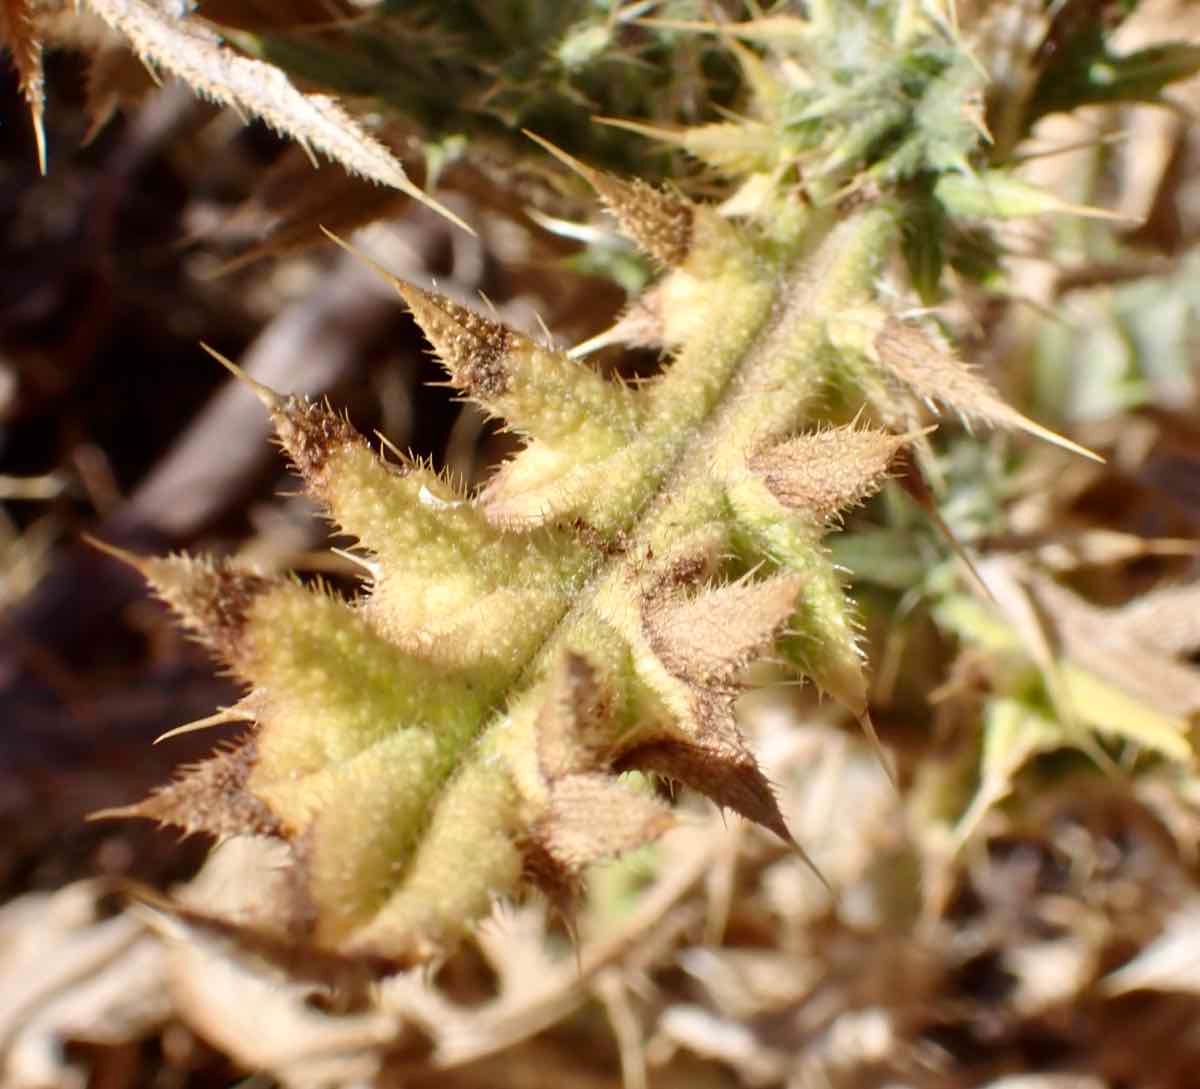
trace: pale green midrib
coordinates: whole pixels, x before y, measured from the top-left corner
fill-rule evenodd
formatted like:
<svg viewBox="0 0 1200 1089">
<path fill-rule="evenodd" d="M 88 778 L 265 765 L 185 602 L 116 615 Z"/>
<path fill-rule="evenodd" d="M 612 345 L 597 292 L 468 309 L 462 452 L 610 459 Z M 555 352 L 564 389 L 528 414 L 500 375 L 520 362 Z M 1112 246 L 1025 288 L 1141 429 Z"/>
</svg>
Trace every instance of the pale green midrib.
<svg viewBox="0 0 1200 1089">
<path fill-rule="evenodd" d="M 517 694 L 536 681 L 559 649 L 560 638 L 571 630 L 573 621 L 590 611 L 603 588 L 626 574 L 629 553 L 635 553 L 670 512 L 671 502 L 691 481 L 704 479 L 704 468 L 725 432 L 734 430 L 740 416 L 754 406 L 753 383 L 756 377 L 767 378 L 780 333 L 796 325 L 822 323 L 828 311 L 812 305 L 811 316 L 804 316 L 806 306 L 833 289 L 819 273 L 839 266 L 848 251 L 861 263 L 872 264 L 872 256 L 882 256 L 891 242 L 893 217 L 887 209 L 878 206 L 848 220 L 833 224 L 819 246 L 807 249 L 781 281 L 777 304 L 748 343 L 739 366 L 732 368 L 723 390 L 706 420 L 698 426 L 698 441 L 678 443 L 676 461 L 660 476 L 658 485 L 628 521 L 626 531 L 637 529 L 617 554 L 601 559 L 578 591 L 573 602 L 547 630 L 541 645 L 507 690 Z M 814 382 L 802 399 L 791 399 L 793 419 L 803 412 L 803 402 L 824 382 L 824 374 L 814 367 Z M 498 706 L 496 716 L 486 717 L 478 737 L 480 743 L 505 710 Z M 823 255 L 822 267 L 814 275 L 811 265 Z"/>
<path fill-rule="evenodd" d="M 692 462 L 710 461 L 725 450 L 745 459 L 752 437 L 767 441 L 795 431 L 802 421 L 804 411 L 829 378 L 828 370 L 809 354 L 826 346 L 824 324 L 828 316 L 865 294 L 877 259 L 883 256 L 892 239 L 890 211 L 876 207 L 854 218 L 834 224 L 821 244 L 787 277 L 779 293 L 780 304 L 771 320 L 747 350 L 722 399 L 703 428 L 701 440 L 690 447 L 690 455 L 677 466 L 676 478 L 692 470 Z"/>
<path fill-rule="evenodd" d="M 877 262 L 891 241 L 891 213 L 876 207 L 825 228 L 825 235 L 815 246 L 806 246 L 779 278 L 775 302 L 763 323 L 751 335 L 705 419 L 693 426 L 694 442 L 683 435 L 675 446 L 675 457 L 638 509 L 624 523 L 630 538 L 618 554 L 597 559 L 595 569 L 584 578 L 572 601 L 547 628 L 539 647 L 508 684 L 499 688 L 478 721 L 478 728 L 462 739 L 459 762 L 448 767 L 429 792 L 428 817 L 411 841 L 412 848 L 398 864 L 392 897 L 406 886 L 419 855 L 420 845 L 438 807 L 470 767 L 516 745 L 522 751 L 536 744 L 536 739 L 501 732 L 504 722 L 516 725 L 509 713 L 522 694 L 531 691 L 586 617 L 596 614 L 602 596 L 628 579 L 630 556 L 637 556 L 665 518 L 680 516 L 671 502 L 694 483 L 711 480 L 708 468 L 715 450 L 746 426 L 747 417 L 754 413 L 772 380 L 797 365 L 785 348 L 818 339 L 827 313 L 866 293 Z M 798 426 L 811 399 L 825 382 L 825 369 L 815 364 L 805 388 L 787 392 L 773 426 Z M 578 564 L 563 564 L 562 578 L 578 577 L 595 554 L 583 553 Z M 525 717 L 519 724 L 524 731 L 536 729 L 533 717 Z M 684 523 L 695 511 L 683 512 Z"/>
<path fill-rule="evenodd" d="M 461 756 L 480 744 L 513 703 L 513 696 L 536 682 L 579 620 L 590 613 L 604 590 L 627 576 L 630 552 L 637 554 L 666 518 L 681 516 L 672 501 L 693 484 L 707 480 L 715 451 L 747 427 L 746 417 L 763 414 L 764 398 L 778 403 L 770 428 L 775 430 L 798 424 L 806 406 L 825 380 L 824 368 L 812 366 L 805 388 L 772 392 L 769 385 L 780 378 L 774 371 L 795 367 L 796 341 L 817 336 L 827 314 L 865 286 L 854 274 L 869 266 L 890 238 L 890 232 L 878 230 L 880 222 L 891 218 L 879 208 L 831 225 L 817 245 L 807 247 L 780 278 L 775 303 L 759 328 L 751 335 L 706 418 L 675 443 L 675 459 L 625 526 L 626 532 L 634 531 L 624 550 L 608 558 L 596 558 L 594 553 L 582 551 L 574 562 L 564 562 L 559 573 L 562 580 L 579 580 L 573 599 L 546 628 L 542 641 L 521 670 L 474 694 L 480 710 L 474 729 L 460 723 L 453 747 Z M 431 800 L 444 792 L 455 777 L 455 762 L 445 764 L 430 791 Z M 580 580 L 590 561 L 596 564 L 592 572 Z M 744 442 L 734 454 L 745 457 Z"/>
</svg>

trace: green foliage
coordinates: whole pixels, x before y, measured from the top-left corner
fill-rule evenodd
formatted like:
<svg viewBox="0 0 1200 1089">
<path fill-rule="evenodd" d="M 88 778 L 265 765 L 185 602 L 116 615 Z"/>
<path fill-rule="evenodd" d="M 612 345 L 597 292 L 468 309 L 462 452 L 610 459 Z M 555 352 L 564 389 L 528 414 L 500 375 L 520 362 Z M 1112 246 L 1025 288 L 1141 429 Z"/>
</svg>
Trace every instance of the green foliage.
<svg viewBox="0 0 1200 1089">
<path fill-rule="evenodd" d="M 345 24 L 322 24 L 311 28 L 230 28 L 230 38 L 246 51 L 304 79 L 344 95 L 354 96 L 427 134 L 456 133 L 505 156 L 505 166 L 528 159 L 530 149 L 519 133 L 529 128 L 599 165 L 651 174 L 667 164 L 661 155 L 647 156 L 638 145 L 590 121 L 597 114 L 655 119 L 695 118 L 713 104 L 731 104 L 737 85 L 736 68 L 726 50 L 700 36 L 644 25 L 637 17 L 643 6 L 593 0 L 532 0 L 504 5 L 474 0 L 379 3 Z M 693 0 L 656 5 L 656 13 L 692 19 L 703 14 L 705 5 Z"/>
<path fill-rule="evenodd" d="M 1080 12 L 1067 12 L 1055 22 L 1043 47 L 1047 62 L 1040 73 L 1031 101 L 1030 119 L 1034 120 L 1049 113 L 1070 111 L 1084 105 L 1121 102 L 1160 102 L 1168 85 L 1200 73 L 1200 45 L 1183 42 L 1159 44 L 1124 54 L 1116 54 L 1109 48 L 1108 37 L 1112 28 L 1093 16 L 1082 18 Z"/>
</svg>

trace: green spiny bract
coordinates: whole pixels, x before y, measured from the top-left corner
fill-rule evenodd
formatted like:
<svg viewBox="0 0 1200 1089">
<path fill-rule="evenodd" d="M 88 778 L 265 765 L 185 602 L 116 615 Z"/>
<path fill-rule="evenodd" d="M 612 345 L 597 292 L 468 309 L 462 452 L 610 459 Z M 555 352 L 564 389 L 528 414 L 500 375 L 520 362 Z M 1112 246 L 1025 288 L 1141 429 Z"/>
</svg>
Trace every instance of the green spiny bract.
<svg viewBox="0 0 1200 1089">
<path fill-rule="evenodd" d="M 762 21 L 778 39 L 763 56 L 735 47 L 754 94 L 748 118 L 674 136 L 741 185 L 722 210 L 580 167 L 627 234 L 664 267 L 651 307 L 672 358 L 660 377 L 636 387 L 618 384 L 462 305 L 403 282 L 395 283 L 458 389 L 525 436 L 527 445 L 475 495 L 461 494 L 422 465 L 388 463 L 327 406 L 258 390 L 308 491 L 361 547 L 373 575 L 358 603 L 295 582 L 186 558 L 137 560 L 157 591 L 250 689 L 239 710 L 256 725 L 249 738 L 127 812 L 222 836 L 241 832 L 282 837 L 294 846 L 297 899 L 280 925 L 294 940 L 337 952 L 415 959 L 445 947 L 488 911 L 494 898 L 532 885 L 567 906 L 591 863 L 653 840 L 672 824 L 671 808 L 621 775 L 638 770 L 679 782 L 789 840 L 783 815 L 733 716 L 748 665 L 766 656 L 789 663 L 866 722 L 867 689 L 852 610 L 821 540 L 841 512 L 875 491 L 912 435 L 919 401 L 940 402 L 963 415 L 1038 432 L 955 359 L 935 330 L 892 313 L 891 255 L 946 173 L 967 176 L 982 135 L 972 111 L 982 77 L 947 31 L 900 4 L 895 26 L 853 8 L 854 52 L 847 39 L 848 6 L 811 23 Z M 805 87 L 797 89 L 797 59 L 808 65 Z"/>
</svg>

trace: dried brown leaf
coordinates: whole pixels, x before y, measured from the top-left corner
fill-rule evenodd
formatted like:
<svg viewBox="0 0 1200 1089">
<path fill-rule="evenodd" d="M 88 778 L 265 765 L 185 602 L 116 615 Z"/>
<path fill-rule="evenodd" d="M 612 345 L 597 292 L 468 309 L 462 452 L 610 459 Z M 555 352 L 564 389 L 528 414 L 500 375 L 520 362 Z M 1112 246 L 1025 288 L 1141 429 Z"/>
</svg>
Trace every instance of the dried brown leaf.
<svg viewBox="0 0 1200 1089">
<path fill-rule="evenodd" d="M 8 1089 L 73 1089 L 86 1083 L 86 1073 L 64 1046 L 68 1041 L 119 1044 L 153 1033 L 170 1015 L 170 1003 L 162 977 L 162 952 L 157 941 L 127 915 L 103 917 L 100 903 L 110 889 L 105 883 L 79 882 L 53 893 L 29 893 L 0 906 L 0 1082 Z"/>
<path fill-rule="evenodd" d="M 1057 572 L 1069 572 L 1085 566 L 1115 566 L 1148 557 L 1192 556 L 1200 553 L 1200 542 L 1186 538 L 1152 538 L 1099 527 L 1066 528 L 1056 531 L 1052 526 L 1050 531 L 1038 535 L 1033 545 L 1032 553 L 1043 568 Z M 1193 629 L 1196 633 L 1196 645 L 1200 646 L 1200 631 L 1193 620 Z M 1173 610 L 1172 620 L 1176 620 L 1177 613 Z"/>
<path fill-rule="evenodd" d="M 669 808 L 656 798 L 635 792 L 610 776 L 601 774 L 579 774 L 566 777 L 552 787 L 548 812 L 534 827 L 532 837 L 570 876 L 578 876 L 586 866 L 652 842 L 672 825 L 673 819 Z"/>
<path fill-rule="evenodd" d="M 1115 623 L 1111 611 L 1097 608 L 1050 579 L 1033 575 L 1030 580 L 1030 590 L 1051 624 L 1056 637 L 1067 655 L 1080 665 L 1136 697 L 1150 707 L 1166 715 L 1188 717 L 1200 711 L 1200 672 L 1171 658 L 1157 648 L 1141 642 L 1119 623 Z"/>
<path fill-rule="evenodd" d="M 1178 908 L 1167 920 L 1163 932 L 1137 955 L 1100 981 L 1100 987 L 1105 994 L 1113 996 L 1139 991 L 1173 991 L 1196 994 L 1200 989 L 1200 906 L 1194 899 Z"/>
<path fill-rule="evenodd" d="M 244 964 L 256 973 L 270 976 L 276 981 L 285 980 L 290 984 L 329 987 L 348 1003 L 360 1003 L 370 991 L 375 981 L 398 968 L 406 966 L 402 958 L 386 959 L 369 955 L 344 955 L 325 952 L 296 940 L 302 928 L 290 904 L 282 902 L 281 907 L 286 914 L 261 925 L 257 919 L 250 923 L 230 921 L 229 914 L 193 908 L 177 900 L 169 899 L 148 888 L 131 885 L 128 890 L 145 922 L 163 937 L 180 939 L 198 946 L 202 943 L 215 955 Z"/>
<path fill-rule="evenodd" d="M 874 337 L 873 354 L 890 375 L 907 387 L 917 397 L 927 402 L 946 405 L 966 418 L 980 420 L 993 426 L 1018 430 L 1096 461 L 1102 460 L 1096 454 L 1025 417 L 1005 402 L 982 376 L 955 357 L 948 347 L 921 326 L 888 316 Z"/>
<path fill-rule="evenodd" d="M 794 437 L 760 451 L 749 460 L 750 468 L 763 477 L 768 488 L 787 508 L 808 514 L 819 524 L 827 523 L 841 511 L 857 505 L 877 491 L 897 454 L 908 441 L 908 437 L 870 428 L 841 426 Z"/>
<path fill-rule="evenodd" d="M 652 773 L 682 784 L 704 795 L 723 808 L 727 808 L 773 832 L 788 843 L 794 843 L 781 812 L 773 789 L 737 732 L 730 710 L 725 729 L 711 732 L 704 740 L 691 741 L 680 738 L 663 738 L 646 741 L 624 753 L 616 763 L 617 770 L 636 770 Z"/>
<path fill-rule="evenodd" d="M 660 1040 L 689 1051 L 706 1061 L 718 1063 L 736 1072 L 738 1083 L 759 1086 L 782 1083 L 788 1070 L 788 1054 L 763 1042 L 752 1025 L 721 1016 L 699 1005 L 678 1003 L 664 1010 L 658 1021 L 657 1034 Z"/>
<path fill-rule="evenodd" d="M 1200 581 L 1161 590 L 1139 598 L 1117 612 L 1113 618 L 1122 631 L 1123 636 L 1133 642 L 1170 656 L 1194 654 L 1200 647 Z"/>
<path fill-rule="evenodd" d="M 649 595 L 643 604 L 643 624 L 650 643 L 667 669 L 676 676 L 699 685 L 724 685 L 775 641 L 793 613 L 803 582 L 802 576 L 788 573 L 757 581 L 747 579 L 703 591 L 691 598 L 668 593 Z"/>
<path fill-rule="evenodd" d="M 323 168 L 314 173 L 310 158 L 300 148 L 292 148 L 280 157 L 266 172 L 249 199 L 233 213 L 228 224 L 231 229 L 253 229 L 259 240 L 223 267 L 228 271 L 269 256 L 276 257 L 294 254 L 326 241 L 322 228 L 347 238 L 359 228 L 376 221 L 395 218 L 407 203 L 409 196 L 373 184 L 339 169 Z"/>
<path fill-rule="evenodd" d="M 374 1083 L 390 1049 L 399 1048 L 416 1035 L 387 1015 L 376 1011 L 332 1016 L 312 1004 L 312 987 L 259 971 L 254 964 L 231 954 L 226 946 L 197 928 L 168 929 L 160 923 L 160 928 L 175 937 L 167 946 L 167 976 L 178 1011 L 190 1026 L 250 1070 L 271 1071 L 282 1085 L 315 1089 L 319 1086 Z M 248 1028 L 247 1011 L 253 1010 L 253 1031 Z"/>
</svg>

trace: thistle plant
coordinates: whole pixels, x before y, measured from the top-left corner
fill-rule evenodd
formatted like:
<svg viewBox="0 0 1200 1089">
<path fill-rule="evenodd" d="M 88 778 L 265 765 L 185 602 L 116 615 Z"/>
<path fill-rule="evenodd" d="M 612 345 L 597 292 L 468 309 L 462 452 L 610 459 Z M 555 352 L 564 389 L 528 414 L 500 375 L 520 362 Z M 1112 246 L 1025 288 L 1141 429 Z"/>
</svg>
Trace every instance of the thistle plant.
<svg viewBox="0 0 1200 1089">
<path fill-rule="evenodd" d="M 724 25 L 646 20 L 654 33 L 716 39 L 746 92 L 727 119 L 671 129 L 629 117 L 617 126 L 689 153 L 726 187 L 721 205 L 600 170 L 547 143 L 543 149 L 588 182 L 621 229 L 662 272 L 628 318 L 668 356 L 660 376 L 633 386 L 603 377 L 577 357 L 507 328 L 487 313 L 403 281 L 394 282 L 456 389 L 523 437 L 524 447 L 473 494 L 420 463 L 378 451 L 331 407 L 252 384 L 309 494 L 357 545 L 367 576 L 359 600 L 220 560 L 128 557 L 194 633 L 248 688 L 243 701 L 214 720 L 252 722 L 249 734 L 124 813 L 215 836 L 266 835 L 290 844 L 294 879 L 290 915 L 261 923 L 264 935 L 339 954 L 419 961 L 452 945 L 502 897 L 534 888 L 568 911 L 591 864 L 656 840 L 674 823 L 674 811 L 651 787 L 658 778 L 686 786 L 790 842 L 786 821 L 734 713 L 751 665 L 768 659 L 833 698 L 870 730 L 867 678 L 852 605 L 823 541 L 843 513 L 874 493 L 901 462 L 911 480 L 927 444 L 923 406 L 1081 449 L 1020 415 L 956 355 L 939 326 L 913 304 L 935 299 L 969 221 L 1069 210 L 993 161 L 986 118 L 987 74 L 953 22 L 933 4 L 809 4 L 806 18 L 782 12 Z"/>
</svg>

